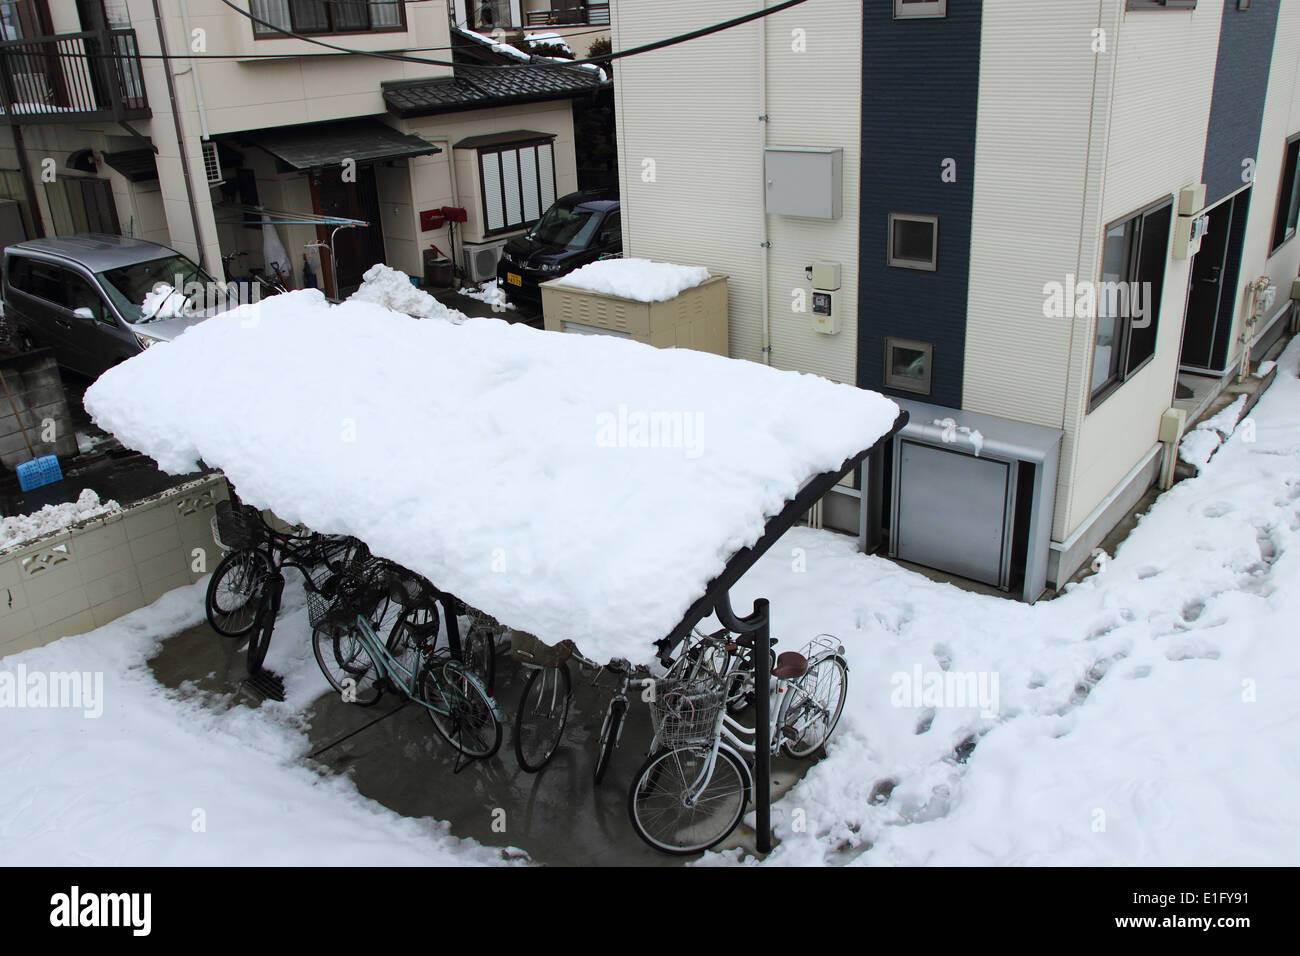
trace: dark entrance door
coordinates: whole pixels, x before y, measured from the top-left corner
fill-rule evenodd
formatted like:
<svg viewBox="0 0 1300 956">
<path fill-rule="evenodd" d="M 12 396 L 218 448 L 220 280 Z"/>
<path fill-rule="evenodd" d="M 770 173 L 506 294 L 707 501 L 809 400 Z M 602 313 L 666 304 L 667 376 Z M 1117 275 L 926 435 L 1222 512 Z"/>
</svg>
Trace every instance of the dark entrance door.
<svg viewBox="0 0 1300 956">
<path fill-rule="evenodd" d="M 1209 230 L 1201 241 L 1201 249 L 1193 258 L 1179 365 L 1189 370 L 1224 371 L 1227 359 L 1237 285 L 1239 276 L 1245 223 L 1250 200 L 1249 189 L 1209 210 Z"/>
<path fill-rule="evenodd" d="M 319 227 L 318 232 L 321 241 L 328 241 L 334 232 L 334 253 L 338 274 L 334 279 L 332 294 L 339 298 L 348 296 L 359 287 L 363 273 L 376 263 L 382 263 L 385 259 L 380 207 L 373 166 L 357 166 L 355 182 L 344 182 L 338 172 L 332 170 L 313 178 L 313 196 L 317 214 L 367 221 L 368 226 L 335 230 L 332 226 Z"/>
</svg>

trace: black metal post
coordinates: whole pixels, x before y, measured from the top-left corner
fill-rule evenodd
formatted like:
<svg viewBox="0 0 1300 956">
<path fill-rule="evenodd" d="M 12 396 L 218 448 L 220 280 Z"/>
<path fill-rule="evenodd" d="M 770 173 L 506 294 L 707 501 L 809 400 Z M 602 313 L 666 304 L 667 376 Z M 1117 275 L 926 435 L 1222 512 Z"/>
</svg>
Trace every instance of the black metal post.
<svg viewBox="0 0 1300 956">
<path fill-rule="evenodd" d="M 755 691 L 755 786 L 756 846 L 759 853 L 767 854 L 771 849 L 771 727 L 770 682 L 771 651 L 769 603 L 766 598 L 756 599 L 752 613 L 744 618 L 738 618 L 730 606 L 729 592 L 724 592 L 719 598 L 715 609 L 721 623 L 730 630 L 740 635 L 751 645 L 753 654 Z"/>
</svg>

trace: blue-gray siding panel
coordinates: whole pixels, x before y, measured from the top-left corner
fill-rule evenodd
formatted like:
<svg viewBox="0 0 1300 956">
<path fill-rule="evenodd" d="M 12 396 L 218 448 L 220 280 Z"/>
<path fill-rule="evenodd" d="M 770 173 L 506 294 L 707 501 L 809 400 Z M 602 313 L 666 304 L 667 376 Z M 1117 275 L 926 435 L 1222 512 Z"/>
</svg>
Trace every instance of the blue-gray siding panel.
<svg viewBox="0 0 1300 956">
<path fill-rule="evenodd" d="M 863 8 L 862 140 L 858 350 L 858 385 L 956 408 L 961 407 L 978 96 L 982 0 L 949 0 L 946 18 L 893 20 L 893 0 L 865 0 Z M 934 273 L 887 266 L 887 225 L 889 212 L 930 214 L 939 216 L 938 268 Z M 932 393 L 926 397 L 884 389 L 884 341 L 887 336 L 922 340 L 933 344 Z M 956 182 L 942 182 L 943 161 L 956 160 Z"/>
<path fill-rule="evenodd" d="M 1235 0 L 1227 0 L 1224 6 L 1207 137 L 1203 177 L 1207 187 L 1207 203 L 1212 204 L 1244 186 L 1243 160 L 1256 159 L 1268 85 L 1280 0 L 1254 0 L 1248 10 L 1239 10 Z"/>
</svg>

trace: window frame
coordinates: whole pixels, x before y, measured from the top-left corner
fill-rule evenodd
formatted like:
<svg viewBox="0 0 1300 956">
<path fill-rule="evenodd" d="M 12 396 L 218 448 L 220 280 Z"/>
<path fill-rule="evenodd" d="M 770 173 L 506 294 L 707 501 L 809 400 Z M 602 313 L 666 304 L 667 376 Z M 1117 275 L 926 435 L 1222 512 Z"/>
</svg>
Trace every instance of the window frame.
<svg viewBox="0 0 1300 956">
<path fill-rule="evenodd" d="M 933 389 L 933 343 L 891 336 L 886 336 L 885 341 L 884 368 L 884 384 L 886 388 L 930 396 Z M 892 370 L 892 352 L 897 349 L 908 349 L 924 352 L 926 374 L 923 388 L 912 380 L 897 377 Z"/>
<path fill-rule="evenodd" d="M 1101 295 L 1096 296 L 1093 312 L 1094 325 L 1088 370 L 1089 392 L 1088 413 L 1092 411 L 1143 370 L 1156 357 L 1163 287 L 1167 274 L 1174 223 L 1173 196 L 1168 195 L 1140 209 L 1110 222 L 1103 229 L 1103 251 L 1095 292 L 1099 292 L 1104 281 L 1100 269 L 1104 268 L 1104 238 L 1115 226 L 1136 223 L 1127 251 L 1126 274 L 1120 281 L 1127 283 L 1141 282 L 1142 260 L 1146 223 L 1152 216 L 1168 210 L 1169 216 L 1160 264 L 1160 286 L 1152 285 L 1156 302 L 1150 325 L 1152 339 L 1151 352 L 1135 366 L 1129 368 L 1133 340 L 1132 315 L 1116 316 L 1116 335 L 1118 354 L 1115 369 L 1101 385 L 1093 387 L 1093 375 L 1100 318 Z"/>
<path fill-rule="evenodd" d="M 1300 223 L 1300 131 L 1285 139 L 1282 166 L 1279 176 L 1278 198 L 1273 221 L 1274 226 L 1270 239 L 1269 259 L 1273 256 L 1295 237 Z M 1291 190 L 1284 204 L 1283 195 L 1284 179 L 1289 165 L 1291 166 Z M 1284 206 L 1287 210 L 1284 233 L 1280 241 L 1278 237 Z M 1293 149 L 1297 155 L 1292 157 Z"/>
<path fill-rule="evenodd" d="M 889 212 L 887 220 L 887 241 L 886 245 L 887 263 L 888 267 L 911 269 L 919 271 L 936 272 L 938 261 L 938 239 L 939 219 L 937 215 L 913 213 L 903 213 Z M 933 226 L 931 257 L 928 264 L 918 260 L 896 258 L 894 251 L 895 222 L 900 220 L 914 222 L 924 222 Z"/>
<path fill-rule="evenodd" d="M 898 20 L 936 18 L 942 18 L 946 17 L 947 0 L 894 0 L 893 7 L 893 19 Z"/>
<path fill-rule="evenodd" d="M 364 29 L 349 28 L 339 29 L 333 28 L 337 0 L 322 0 L 331 22 L 331 28 L 324 30 L 301 29 L 294 24 L 294 0 L 283 0 L 289 19 L 288 31 L 305 36 L 330 36 L 363 35 L 406 32 L 408 28 L 405 3 L 398 3 L 399 21 L 398 25 L 376 27 L 372 25 Z M 255 40 L 277 40 L 294 39 L 276 29 L 267 28 L 254 21 L 250 21 Z M 364 0 L 368 21 L 371 21 L 371 0 Z M 249 12 L 257 16 L 252 10 L 252 5 L 250 0 Z M 271 21 L 270 15 L 261 18 Z"/>
<path fill-rule="evenodd" d="M 1130 11 L 1151 10 L 1195 10 L 1197 6 L 1197 0 L 1127 0 L 1126 10 Z"/>
<path fill-rule="evenodd" d="M 555 136 L 550 135 L 488 146 L 475 147 L 477 176 L 480 189 L 480 200 L 483 218 L 483 235 L 485 239 L 528 228 L 535 224 L 553 203 L 560 198 L 555 169 Z M 506 211 L 504 169 L 500 154 L 510 152 L 515 153 L 517 163 L 519 151 L 529 147 L 539 147 L 550 146 L 551 179 L 553 197 L 550 203 L 543 203 L 540 150 L 535 151 L 538 163 L 538 173 L 536 181 L 538 200 L 538 217 L 531 219 L 523 219 L 514 225 L 507 222 L 494 229 L 489 226 L 487 184 L 483 172 L 483 160 L 486 155 L 498 155 L 498 167 L 502 173 L 498 182 L 501 195 L 503 219 Z M 523 192 L 524 177 L 520 175 L 517 182 L 521 215 L 525 207 Z"/>
</svg>

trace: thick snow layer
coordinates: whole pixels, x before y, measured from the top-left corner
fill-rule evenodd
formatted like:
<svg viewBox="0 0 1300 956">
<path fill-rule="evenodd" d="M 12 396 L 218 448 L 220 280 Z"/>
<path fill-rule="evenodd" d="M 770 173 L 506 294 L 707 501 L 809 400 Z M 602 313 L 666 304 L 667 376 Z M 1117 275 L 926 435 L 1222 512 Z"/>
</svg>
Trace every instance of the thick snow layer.
<svg viewBox="0 0 1300 956">
<path fill-rule="evenodd" d="M 437 318 L 456 323 L 463 322 L 467 317 L 462 313 L 447 307 L 430 294 L 415 287 L 407 274 L 382 264 L 376 264 L 364 273 L 362 285 L 349 297 L 348 301 L 369 303 L 417 318 Z"/>
<path fill-rule="evenodd" d="M 508 862 L 520 854 L 451 837 L 445 824 L 427 819 L 404 818 L 361 796 L 348 777 L 316 773 L 304 759 L 311 749 L 301 714 L 327 687 L 308 646 L 305 613 L 299 629 L 278 628 L 266 662 L 286 677 L 287 699 L 251 708 L 226 699 L 169 691 L 155 681 L 145 663 L 169 636 L 202 622 L 205 581 L 167 593 L 156 602 L 92 632 L 4 658 L 0 668 L 0 816 L 0 859 L 9 866 L 324 865 L 478 865 Z M 58 707 L 50 706 L 55 675 L 81 675 L 74 684 L 60 680 L 59 688 L 81 692 Z M 48 690 L 37 699 L 35 686 Z"/>
<path fill-rule="evenodd" d="M 439 587 L 550 644 L 569 637 L 590 657 L 646 659 L 735 552 L 757 541 L 766 524 L 811 476 L 836 468 L 889 430 L 898 407 L 878 394 L 810 376 L 687 350 L 664 350 L 610 337 L 543 332 L 493 319 L 423 323 L 361 301 L 331 307 L 316 290 L 299 290 L 216 316 L 106 372 L 85 394 L 85 405 L 97 423 L 174 474 L 193 471 L 201 460 L 224 471 L 246 501 L 323 532 L 357 534 L 377 552 L 425 575 Z"/>
<path fill-rule="evenodd" d="M 596 261 L 573 271 L 554 281 L 559 284 L 644 302 L 669 301 L 685 290 L 699 285 L 710 278 L 707 268 L 678 265 L 637 258 L 617 258 Z"/>
<path fill-rule="evenodd" d="M 84 489 L 76 502 L 48 505 L 31 514 L 0 519 L 0 551 L 7 550 L 97 516 L 116 512 L 121 509 L 117 501 L 110 500 L 103 503 L 92 489 Z"/>
<path fill-rule="evenodd" d="M 541 46 L 557 47 L 572 54 L 572 50 L 566 40 L 559 34 L 552 32 L 541 32 L 537 33 L 529 33 L 525 34 L 525 39 L 531 43 Z"/>
</svg>

